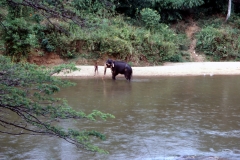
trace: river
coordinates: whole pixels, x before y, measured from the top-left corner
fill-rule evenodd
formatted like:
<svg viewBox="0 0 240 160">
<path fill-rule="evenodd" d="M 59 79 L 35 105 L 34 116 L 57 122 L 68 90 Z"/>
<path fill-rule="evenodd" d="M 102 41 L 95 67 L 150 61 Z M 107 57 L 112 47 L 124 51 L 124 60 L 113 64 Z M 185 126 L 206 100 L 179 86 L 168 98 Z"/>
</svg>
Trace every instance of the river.
<svg viewBox="0 0 240 160">
<path fill-rule="evenodd" d="M 77 110 L 82 110 L 88 114 L 95 109 L 115 115 L 115 119 L 109 119 L 108 121 L 92 122 L 89 121 L 85 122 L 64 122 L 65 126 L 78 128 L 93 129 L 100 131 L 106 134 L 107 138 L 105 141 L 97 141 L 96 144 L 109 151 L 108 155 L 99 154 L 83 151 L 64 141 L 53 137 L 23 136 L 12 136 L 0 134 L 0 159 L 30 159 L 61 159 L 76 160 L 80 159 L 87 160 L 123 160 L 127 159 L 136 160 L 175 160 L 185 156 L 209 156 L 226 158 L 228 160 L 236 160 L 240 158 L 240 76 L 186 76 L 166 77 L 134 77 L 130 83 L 121 77 L 116 80 L 96 78 L 88 79 L 79 79 L 75 78 L 69 79 L 77 84 L 76 86 L 62 89 L 56 96 L 66 98 L 71 106 Z"/>
</svg>

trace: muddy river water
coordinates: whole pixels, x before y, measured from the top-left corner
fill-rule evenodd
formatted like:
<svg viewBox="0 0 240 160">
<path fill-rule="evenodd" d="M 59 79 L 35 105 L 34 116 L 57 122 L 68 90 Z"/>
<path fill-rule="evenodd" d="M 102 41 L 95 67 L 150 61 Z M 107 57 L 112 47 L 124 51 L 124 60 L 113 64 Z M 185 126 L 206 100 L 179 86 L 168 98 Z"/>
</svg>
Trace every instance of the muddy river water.
<svg viewBox="0 0 240 160">
<path fill-rule="evenodd" d="M 56 95 L 67 99 L 70 105 L 77 110 L 82 110 L 88 113 L 95 109 L 115 115 L 116 119 L 110 119 L 105 122 L 64 122 L 64 124 L 81 129 L 87 126 L 87 129 L 94 129 L 105 133 L 108 138 L 104 141 L 97 142 L 101 147 L 109 151 L 108 155 L 99 154 L 82 151 L 62 140 L 51 137 L 21 136 L 12 136 L 0 134 L 0 159 L 58 159 L 77 160 L 81 159 L 85 160 L 127 160 L 175 160 L 188 155 L 202 156 L 221 157 L 230 160 L 235 160 L 240 159 L 240 76 L 182 76 L 177 77 L 136 77 L 129 83 L 122 78 L 118 78 L 115 82 L 110 79 L 101 80 L 101 78 L 85 79 L 70 79 L 78 84 L 74 87 L 64 88 Z"/>
</svg>

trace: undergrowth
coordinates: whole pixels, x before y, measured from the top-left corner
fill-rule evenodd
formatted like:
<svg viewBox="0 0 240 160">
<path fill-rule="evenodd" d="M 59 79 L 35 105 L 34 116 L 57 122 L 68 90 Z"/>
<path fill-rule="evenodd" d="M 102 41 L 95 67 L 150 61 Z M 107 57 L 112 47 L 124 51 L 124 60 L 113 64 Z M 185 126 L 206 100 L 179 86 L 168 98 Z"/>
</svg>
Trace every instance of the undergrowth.
<svg viewBox="0 0 240 160">
<path fill-rule="evenodd" d="M 177 62 L 185 60 L 182 53 L 181 55 L 182 46 L 187 46 L 187 39 L 184 34 L 174 32 L 167 24 L 159 23 L 160 17 L 156 11 L 149 9 L 144 9 L 141 13 L 144 17 L 138 21 L 140 25 L 136 25 L 131 18 L 128 18 L 122 15 L 110 15 L 112 14 L 98 16 L 95 14 L 85 14 L 86 23 L 81 27 L 73 22 L 60 20 L 53 18 L 46 20 L 37 13 L 33 14 L 28 13 L 20 16 L 25 16 L 28 20 L 21 18 L 12 17 L 4 19 L 2 23 L 4 27 L 0 30 L 3 35 L 1 39 L 2 44 L 0 46 L 5 46 L 4 54 L 12 56 L 14 61 L 26 61 L 31 53 L 31 50 L 36 49 L 41 56 L 48 52 L 54 52 L 65 58 L 73 58 L 80 57 L 88 59 L 92 58 L 97 59 L 106 55 L 116 59 L 125 60 L 129 62 L 140 63 L 140 61 L 145 61 L 155 65 L 167 61 Z"/>
<path fill-rule="evenodd" d="M 179 51 L 181 46 L 187 45 L 187 39 L 185 35 L 176 33 L 165 24 L 159 24 L 153 28 L 151 30 L 147 28 L 134 26 L 124 20 L 122 16 L 118 16 L 111 19 L 104 19 L 96 26 L 91 27 L 81 28 L 73 24 L 70 29 L 71 37 L 63 36 L 59 38 L 49 35 L 52 40 L 51 44 L 54 44 L 55 48 L 58 48 L 58 52 L 63 56 L 70 57 L 74 57 L 82 54 L 86 55 L 91 53 L 98 54 L 98 55 L 94 57 L 101 57 L 102 55 L 106 55 L 119 59 L 136 62 L 145 60 L 153 64 L 156 64 L 168 61 L 178 62 L 183 60 L 182 55 Z"/>
<path fill-rule="evenodd" d="M 142 62 L 146 62 L 153 65 L 165 62 L 179 62 L 190 61 L 188 50 L 190 42 L 185 33 L 185 26 L 180 23 L 174 26 L 176 28 L 170 28 L 171 21 L 167 24 L 162 22 L 160 13 L 152 8 L 144 8 L 136 12 L 136 17 L 134 18 L 119 14 L 114 11 L 114 6 L 107 6 L 112 9 L 107 8 L 99 1 L 90 7 L 85 6 L 83 2 L 74 1 L 74 5 L 78 15 L 84 17 L 84 22 L 81 26 L 69 20 L 58 19 L 53 17 L 47 19 L 37 12 L 22 6 L 6 8 L 2 7 L 0 12 L 1 24 L 0 32 L 2 36 L 0 38 L 0 53 L 11 56 L 13 61 L 26 61 L 34 49 L 41 56 L 48 52 L 54 52 L 67 59 L 75 59 L 78 57 L 85 59 L 92 59 L 96 60 L 107 56 L 126 61 L 130 63 L 138 64 Z M 209 60 L 219 61 L 228 60 L 233 60 L 238 61 L 240 57 L 239 48 L 240 50 L 240 16 L 234 13 L 226 24 L 223 18 L 214 16 L 209 17 L 205 16 L 198 19 L 197 23 L 201 30 L 194 36 L 197 40 L 196 51 L 204 53 Z"/>
<path fill-rule="evenodd" d="M 234 18 L 234 15 L 228 23 L 226 23 L 225 22 L 218 18 L 208 23 L 206 22 L 201 24 L 201 28 L 202 28 L 200 32 L 196 34 L 196 38 L 198 39 L 197 44 L 197 48 L 196 46 L 197 51 L 202 52 L 208 57 L 208 60 L 213 61 L 239 61 L 240 59 L 240 31 L 238 27 L 239 25 L 239 18 Z"/>
</svg>

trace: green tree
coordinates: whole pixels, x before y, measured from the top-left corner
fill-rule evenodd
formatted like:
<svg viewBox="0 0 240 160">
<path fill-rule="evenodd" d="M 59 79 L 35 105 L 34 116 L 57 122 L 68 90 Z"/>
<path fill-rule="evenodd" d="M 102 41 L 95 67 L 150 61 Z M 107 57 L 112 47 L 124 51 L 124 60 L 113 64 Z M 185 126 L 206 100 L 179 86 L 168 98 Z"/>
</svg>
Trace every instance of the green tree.
<svg viewBox="0 0 240 160">
<path fill-rule="evenodd" d="M 25 64 L 19 63 L 12 63 L 10 59 L 0 55 L 0 128 L 1 126 L 0 133 L 16 135 L 21 135 L 25 134 L 32 135 L 41 135 L 54 136 L 65 140 L 83 149 L 100 152 L 106 152 L 93 144 L 91 137 L 95 137 L 104 140 L 105 136 L 97 131 L 91 130 L 90 131 L 82 129 L 79 131 L 69 128 L 65 128 L 61 127 L 61 121 L 71 119 L 84 121 L 85 120 L 96 120 L 97 117 L 104 119 L 111 117 L 113 118 L 113 115 L 103 113 L 99 111 L 94 111 L 88 115 L 81 111 L 76 111 L 71 108 L 64 99 L 54 98 L 53 93 L 60 91 L 60 86 L 63 87 L 73 85 L 72 83 L 53 76 L 52 75 L 63 70 L 67 71 L 76 70 L 75 65 L 71 64 L 59 66 L 52 68 L 41 67 L 26 63 Z"/>
<path fill-rule="evenodd" d="M 155 26 L 157 26 L 158 22 L 159 24 L 160 16 L 158 12 L 153 10 L 149 8 L 145 8 L 141 10 L 140 13 L 141 14 L 141 18 L 147 28 L 151 28 Z"/>
<path fill-rule="evenodd" d="M 132 16 L 135 15 L 138 10 L 142 10 L 144 8 L 150 8 L 159 12 L 161 16 L 162 19 L 167 20 L 172 20 L 181 18 L 181 11 L 185 11 L 193 8 L 196 7 L 200 6 L 204 4 L 204 0 L 127 0 L 129 1 L 124 1 L 118 2 L 121 4 L 117 6 L 117 10 L 119 10 Z"/>
<path fill-rule="evenodd" d="M 11 56 L 13 61 L 26 61 L 31 48 L 33 48 L 37 46 L 37 40 L 33 30 L 34 26 L 29 24 L 24 18 L 14 18 L 16 19 L 7 20 L 2 22 L 2 23 L 6 29 L 2 34 L 2 37 L 5 42 L 6 53 L 4 54 Z"/>
</svg>

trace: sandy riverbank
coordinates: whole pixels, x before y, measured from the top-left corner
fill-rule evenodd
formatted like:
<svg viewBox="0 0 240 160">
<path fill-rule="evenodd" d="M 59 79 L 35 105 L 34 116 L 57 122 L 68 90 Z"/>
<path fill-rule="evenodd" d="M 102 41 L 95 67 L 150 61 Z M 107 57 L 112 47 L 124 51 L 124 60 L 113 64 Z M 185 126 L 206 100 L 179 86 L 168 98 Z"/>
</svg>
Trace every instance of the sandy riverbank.
<svg viewBox="0 0 240 160">
<path fill-rule="evenodd" d="M 240 62 L 188 62 L 186 63 L 165 63 L 164 65 L 160 66 L 137 67 L 132 67 L 133 71 L 133 77 L 136 76 L 195 76 L 204 75 L 202 76 L 211 75 L 209 76 L 218 75 L 240 75 Z M 76 66 L 81 69 L 80 71 L 76 71 L 65 75 L 61 73 L 56 76 L 63 76 L 84 77 L 94 77 L 94 66 Z M 104 70 L 104 66 L 99 66 L 98 69 L 99 74 L 95 76 L 103 76 Z M 110 77 L 111 73 L 110 69 L 107 69 L 107 72 L 106 77 Z M 124 76 L 122 75 L 117 75 L 120 76 Z"/>
</svg>

